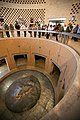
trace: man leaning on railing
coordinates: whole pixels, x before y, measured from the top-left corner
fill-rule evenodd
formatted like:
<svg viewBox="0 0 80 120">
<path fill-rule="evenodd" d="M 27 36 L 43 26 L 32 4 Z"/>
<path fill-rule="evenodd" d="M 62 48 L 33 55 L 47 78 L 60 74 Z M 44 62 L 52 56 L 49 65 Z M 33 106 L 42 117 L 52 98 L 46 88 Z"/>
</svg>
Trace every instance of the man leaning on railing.
<svg viewBox="0 0 80 120">
<path fill-rule="evenodd" d="M 0 20 L 0 30 L 3 30 L 4 29 L 3 24 Z M 0 31 L 0 38 L 3 38 L 3 31 Z"/>
</svg>

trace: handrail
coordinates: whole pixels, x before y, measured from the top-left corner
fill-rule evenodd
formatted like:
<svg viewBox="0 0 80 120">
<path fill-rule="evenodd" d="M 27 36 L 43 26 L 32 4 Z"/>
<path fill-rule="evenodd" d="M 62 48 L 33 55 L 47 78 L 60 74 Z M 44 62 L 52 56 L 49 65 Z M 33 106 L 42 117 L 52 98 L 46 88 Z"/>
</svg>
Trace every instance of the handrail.
<svg viewBox="0 0 80 120">
<path fill-rule="evenodd" d="M 80 34 L 75 33 L 77 34 L 73 33 L 63 32 L 53 31 L 41 30 L 34 30 L 24 29 L 18 30 L 14 29 L 16 30 L 0 30 L 0 32 L 4 32 L 8 31 L 12 32 L 10 31 L 17 31 L 15 32 L 19 31 L 23 31 L 30 32 L 28 31 L 35 32 L 42 32 L 45 33 L 43 32 L 50 33 L 54 33 L 64 35 L 70 36 L 78 38 L 80 38 Z"/>
</svg>

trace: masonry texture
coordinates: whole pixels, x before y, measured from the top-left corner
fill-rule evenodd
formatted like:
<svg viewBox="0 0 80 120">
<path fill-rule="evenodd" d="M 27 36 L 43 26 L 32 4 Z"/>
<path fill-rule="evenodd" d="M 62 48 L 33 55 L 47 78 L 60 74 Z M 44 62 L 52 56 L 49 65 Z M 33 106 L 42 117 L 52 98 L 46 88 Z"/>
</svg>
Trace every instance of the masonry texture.
<svg viewBox="0 0 80 120">
<path fill-rule="evenodd" d="M 54 90 L 50 81 L 45 75 L 37 71 L 31 70 L 26 70 L 24 71 L 20 71 L 13 74 L 9 76 L 3 81 L 1 82 L 0 87 L 0 116 L 0 120 L 39 120 L 41 118 L 51 110 L 54 106 L 54 101 L 55 103 L 54 96 Z M 23 89 L 22 88 L 25 85 L 23 84 L 27 85 L 26 91 L 28 89 L 27 95 L 26 94 L 24 98 L 22 94 L 22 98 L 18 99 L 17 101 L 17 98 L 19 98 L 21 93 L 22 93 L 26 90 Z M 16 85 L 20 87 L 19 88 L 21 87 L 21 89 L 23 90 L 18 93 L 18 91 L 17 90 L 18 95 L 16 95 L 14 91 L 15 91 Z M 12 97 L 12 93 L 15 94 L 13 100 Z M 32 85 L 31 86 L 27 86 L 30 85 Z M 33 84 L 34 87 L 32 87 Z M 30 87 L 29 90 L 28 87 L 29 87 Z M 34 92 L 34 96 L 33 94 Z M 32 81 L 29 81 L 30 80 Z M 37 97 L 34 97 L 35 96 Z M 29 100 L 30 99 L 32 100 Z"/>
</svg>

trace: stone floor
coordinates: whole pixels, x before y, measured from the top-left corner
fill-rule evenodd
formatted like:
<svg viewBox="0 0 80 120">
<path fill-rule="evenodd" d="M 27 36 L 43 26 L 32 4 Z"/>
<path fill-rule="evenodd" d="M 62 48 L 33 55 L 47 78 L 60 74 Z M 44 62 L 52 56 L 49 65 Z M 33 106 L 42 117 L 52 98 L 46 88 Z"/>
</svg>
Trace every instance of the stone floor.
<svg viewBox="0 0 80 120">
<path fill-rule="evenodd" d="M 0 120 L 38 120 L 44 116 L 46 114 L 54 107 L 55 103 L 55 96 L 53 87 L 50 81 L 43 73 L 33 70 L 22 70 L 24 71 L 20 71 L 13 74 L 4 79 L 0 84 Z M 35 76 L 38 80 L 40 84 L 41 87 L 41 91 L 39 99 L 35 105 L 35 106 L 30 109 L 23 112 L 17 113 L 10 111 L 7 107 L 5 103 L 5 98 L 6 98 L 5 96 L 7 91 L 14 82 L 19 79 L 29 76 L 30 75 L 31 75 Z"/>
</svg>

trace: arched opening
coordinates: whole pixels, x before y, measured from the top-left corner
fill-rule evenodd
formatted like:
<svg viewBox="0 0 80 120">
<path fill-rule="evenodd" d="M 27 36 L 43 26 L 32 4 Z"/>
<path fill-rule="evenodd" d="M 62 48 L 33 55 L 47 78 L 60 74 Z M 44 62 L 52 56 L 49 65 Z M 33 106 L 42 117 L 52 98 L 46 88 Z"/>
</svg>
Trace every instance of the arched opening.
<svg viewBox="0 0 80 120">
<path fill-rule="evenodd" d="M 46 58 L 42 56 L 38 55 L 35 55 L 35 66 L 38 67 L 45 69 L 43 68 L 45 68 L 45 64 Z"/>
<path fill-rule="evenodd" d="M 19 55 L 14 55 L 15 63 L 16 61 L 16 66 L 26 65 L 27 63 L 27 54 L 17 54 Z"/>
<path fill-rule="evenodd" d="M 0 79 L 2 77 L 9 72 L 9 67 L 8 66 L 7 59 L 5 58 L 1 58 L 0 61 Z"/>
</svg>

